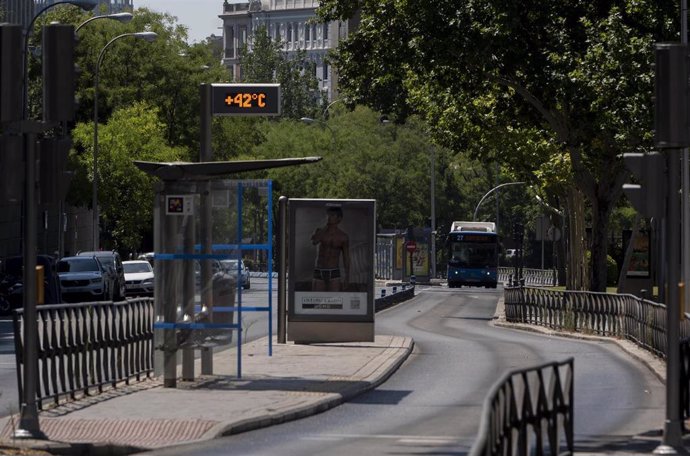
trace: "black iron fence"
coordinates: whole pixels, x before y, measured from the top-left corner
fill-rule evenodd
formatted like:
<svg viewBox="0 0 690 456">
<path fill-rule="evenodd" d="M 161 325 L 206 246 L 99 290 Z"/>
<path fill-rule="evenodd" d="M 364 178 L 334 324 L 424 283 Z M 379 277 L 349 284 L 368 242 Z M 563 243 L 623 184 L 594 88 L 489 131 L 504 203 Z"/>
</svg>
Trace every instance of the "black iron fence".
<svg viewBox="0 0 690 456">
<path fill-rule="evenodd" d="M 574 359 L 570 358 L 562 362 L 553 362 L 530 368 L 508 372 L 504 377 L 495 384 L 485 399 L 478 437 L 471 450 L 470 456 L 517 455 L 550 455 L 573 454 L 574 447 L 573 418 L 573 395 Z"/>
<path fill-rule="evenodd" d="M 563 330 L 603 336 L 623 338 L 631 341 L 659 357 L 665 359 L 667 351 L 666 305 L 636 297 L 632 295 L 573 291 L 558 291 L 541 288 L 519 287 L 505 288 L 505 307 L 506 321 L 538 325 L 557 330 Z M 684 420 L 690 418 L 690 316 L 686 313 L 680 323 L 680 401 L 681 415 Z"/>
<path fill-rule="evenodd" d="M 558 274 L 556 269 L 545 269 L 521 268 L 520 270 L 522 275 L 521 278 L 526 286 L 558 286 Z M 510 285 L 516 281 L 515 267 L 498 267 L 498 282 L 504 283 L 506 285 Z"/>
<path fill-rule="evenodd" d="M 505 289 L 505 305 L 506 319 L 511 322 L 533 324 L 557 330 L 565 330 L 596 335 L 625 338 L 661 357 L 665 357 L 666 349 L 666 305 L 625 294 L 550 290 L 542 288 L 513 287 Z M 681 323 L 680 333 L 682 338 L 690 336 L 690 324 L 686 318 Z"/>
<path fill-rule="evenodd" d="M 75 399 L 79 395 L 87 395 L 103 391 L 103 387 L 109 385 L 116 388 L 120 383 L 129 384 L 131 379 L 141 380 L 153 373 L 153 328 L 154 302 L 151 297 L 119 302 L 101 302 L 37 306 L 38 330 L 38 364 L 37 407 L 43 409 L 45 401 L 49 400 L 56 404 L 63 398 Z M 23 310 L 19 309 L 13 312 L 19 403 L 23 402 L 23 343 L 25 336 L 23 332 Z"/>
</svg>

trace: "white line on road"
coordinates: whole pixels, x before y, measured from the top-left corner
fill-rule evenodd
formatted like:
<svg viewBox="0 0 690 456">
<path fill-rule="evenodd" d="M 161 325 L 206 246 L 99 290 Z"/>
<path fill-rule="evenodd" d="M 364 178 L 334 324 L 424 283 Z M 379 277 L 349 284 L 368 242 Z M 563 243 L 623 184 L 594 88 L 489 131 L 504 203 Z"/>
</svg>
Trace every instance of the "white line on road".
<svg viewBox="0 0 690 456">
<path fill-rule="evenodd" d="M 321 434 L 317 435 L 303 437 L 304 440 L 311 440 L 334 441 L 349 439 L 381 439 L 398 440 L 402 443 L 407 444 L 449 445 L 451 445 L 459 443 L 457 437 L 449 436 L 421 436 L 399 435 L 377 434 Z"/>
</svg>

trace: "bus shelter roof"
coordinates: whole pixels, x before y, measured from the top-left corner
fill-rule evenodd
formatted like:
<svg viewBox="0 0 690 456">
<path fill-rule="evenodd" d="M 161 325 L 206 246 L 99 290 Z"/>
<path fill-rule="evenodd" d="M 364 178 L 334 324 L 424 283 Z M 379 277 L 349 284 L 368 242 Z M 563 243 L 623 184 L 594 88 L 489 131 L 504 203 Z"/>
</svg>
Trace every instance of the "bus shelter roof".
<svg viewBox="0 0 690 456">
<path fill-rule="evenodd" d="M 227 161 L 199 162 L 162 162 L 134 161 L 135 166 L 150 175 L 155 176 L 165 181 L 190 180 L 210 180 L 219 179 L 228 175 L 242 172 L 314 163 L 320 161 L 323 157 L 303 157 L 301 158 L 289 158 L 265 160 Z"/>
</svg>

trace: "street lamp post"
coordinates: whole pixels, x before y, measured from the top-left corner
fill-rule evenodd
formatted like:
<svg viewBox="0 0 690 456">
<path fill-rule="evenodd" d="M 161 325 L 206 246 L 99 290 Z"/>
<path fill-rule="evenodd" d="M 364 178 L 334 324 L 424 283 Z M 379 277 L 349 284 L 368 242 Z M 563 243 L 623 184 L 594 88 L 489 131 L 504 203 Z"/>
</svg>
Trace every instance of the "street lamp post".
<svg viewBox="0 0 690 456">
<path fill-rule="evenodd" d="M 75 28 L 75 34 L 83 27 L 89 23 L 96 20 L 102 19 L 106 19 L 115 20 L 124 23 L 131 21 L 133 17 L 132 13 L 125 12 L 117 13 L 105 15 L 98 16 L 94 16 L 88 19 Z"/>
<path fill-rule="evenodd" d="M 112 39 L 104 46 L 100 52 L 97 62 L 94 75 L 95 84 L 94 85 L 94 115 L 93 160 L 92 202 L 93 218 L 93 234 L 92 238 L 93 244 L 93 250 L 99 250 L 99 219 L 98 196 L 98 99 L 99 69 L 107 48 L 117 40 L 130 36 L 138 39 L 142 39 L 150 42 L 157 38 L 156 32 L 137 32 L 135 33 L 126 33 L 119 35 Z"/>
<path fill-rule="evenodd" d="M 435 204 L 435 148 L 432 144 L 430 159 L 431 174 L 430 183 L 430 193 L 431 215 L 430 228 L 431 226 L 431 259 L 432 257 L 431 266 L 431 270 L 432 278 L 436 278 L 436 227 Z"/>
<path fill-rule="evenodd" d="M 513 185 L 525 184 L 525 182 L 507 182 L 509 183 L 504 183 L 497 186 L 488 191 L 480 200 L 475 209 L 473 216 L 473 221 L 476 221 L 479 208 L 482 203 L 490 194 L 499 189 L 506 186 Z"/>
<path fill-rule="evenodd" d="M 38 341 L 37 306 L 36 273 L 36 235 L 37 231 L 36 220 L 36 178 L 35 161 L 36 155 L 35 144 L 36 134 L 44 130 L 45 124 L 29 121 L 28 98 L 28 77 L 29 39 L 36 19 L 48 9 L 60 4 L 71 4 L 86 10 L 93 9 L 98 3 L 94 0 L 66 0 L 53 3 L 43 8 L 33 17 L 24 33 L 22 64 L 23 95 L 22 102 L 22 120 L 20 128 L 23 138 L 24 168 L 24 220 L 22 232 L 23 238 L 23 298 L 22 302 L 24 311 L 23 321 L 24 345 L 23 350 L 24 366 L 22 379 L 23 383 L 19 422 L 14 434 L 14 438 L 46 438 L 39 426 L 36 396 L 38 385 Z"/>
</svg>

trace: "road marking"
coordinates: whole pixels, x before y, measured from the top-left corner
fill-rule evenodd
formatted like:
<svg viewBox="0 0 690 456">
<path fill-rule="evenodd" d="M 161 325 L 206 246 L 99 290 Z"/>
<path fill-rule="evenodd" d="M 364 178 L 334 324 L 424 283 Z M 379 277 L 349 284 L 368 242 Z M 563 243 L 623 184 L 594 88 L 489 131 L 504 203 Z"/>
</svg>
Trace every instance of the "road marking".
<svg viewBox="0 0 690 456">
<path fill-rule="evenodd" d="M 459 443 L 457 437 L 449 436 L 425 436 L 403 435 L 375 434 L 318 434 L 320 435 L 307 436 L 303 437 L 304 440 L 325 441 L 337 441 L 347 439 L 366 439 L 397 440 L 401 443 L 406 444 L 443 445 L 453 445 Z"/>
</svg>

